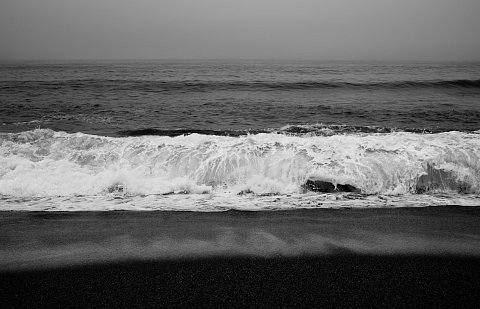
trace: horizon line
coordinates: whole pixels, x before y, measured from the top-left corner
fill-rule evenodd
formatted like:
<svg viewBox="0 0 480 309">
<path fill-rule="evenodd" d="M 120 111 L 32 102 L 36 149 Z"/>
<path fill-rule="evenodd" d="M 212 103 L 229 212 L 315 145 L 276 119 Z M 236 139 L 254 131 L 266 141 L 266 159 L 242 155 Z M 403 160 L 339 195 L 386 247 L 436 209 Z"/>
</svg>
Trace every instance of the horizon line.
<svg viewBox="0 0 480 309">
<path fill-rule="evenodd" d="M 0 62 L 6 63 L 7 62 L 90 62 L 132 62 L 136 61 L 141 62 L 155 61 L 176 62 L 204 61 L 208 62 L 227 61 L 238 62 L 242 61 L 249 62 L 273 62 L 277 61 L 284 62 L 290 61 L 295 62 L 352 62 L 395 63 L 416 63 L 420 62 L 429 63 L 459 63 L 473 63 L 480 62 L 480 59 L 444 59 L 440 60 L 436 59 L 340 59 L 288 58 L 227 58 L 223 57 L 213 58 L 175 58 L 171 57 L 159 58 L 144 58 L 140 57 L 124 58 L 104 58 L 98 57 L 100 58 L 3 58 L 5 59 L 0 58 Z"/>
</svg>

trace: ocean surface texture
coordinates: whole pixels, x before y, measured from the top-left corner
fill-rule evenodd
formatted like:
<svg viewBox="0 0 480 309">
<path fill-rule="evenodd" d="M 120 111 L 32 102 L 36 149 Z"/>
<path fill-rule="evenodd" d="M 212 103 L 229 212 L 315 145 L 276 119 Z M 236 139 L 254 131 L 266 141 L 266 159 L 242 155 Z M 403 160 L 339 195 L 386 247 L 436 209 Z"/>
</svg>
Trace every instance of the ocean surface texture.
<svg viewBox="0 0 480 309">
<path fill-rule="evenodd" d="M 198 211 L 303 209 L 313 208 L 437 206 L 444 205 L 480 206 L 480 63 L 291 62 L 143 61 L 142 62 L 0 63 L 0 210 L 47 211 L 96 210 L 179 210 Z"/>
</svg>

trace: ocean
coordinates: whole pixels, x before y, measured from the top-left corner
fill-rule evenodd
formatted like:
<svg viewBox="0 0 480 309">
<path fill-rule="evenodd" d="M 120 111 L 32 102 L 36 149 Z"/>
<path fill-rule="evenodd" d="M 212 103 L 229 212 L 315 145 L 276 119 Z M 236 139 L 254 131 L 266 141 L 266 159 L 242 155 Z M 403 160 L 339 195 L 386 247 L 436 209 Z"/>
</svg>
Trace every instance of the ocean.
<svg viewBox="0 0 480 309">
<path fill-rule="evenodd" d="M 359 304 L 409 307 L 420 304 L 443 307 L 478 305 L 480 262 L 480 81 L 480 63 L 268 61 L 171 61 L 0 62 L 0 272 L 4 303 L 13 307 L 48 306 L 71 306 L 74 298 L 79 306 L 150 307 L 153 303 L 183 307 L 211 303 L 228 307 L 322 305 L 354 307 Z"/>
<path fill-rule="evenodd" d="M 480 63 L 386 63 L 382 62 L 168 61 L 105 62 L 61 62 L 3 63 L 0 67 L 0 192 L 2 210 L 45 211 L 89 210 L 186 210 L 190 211 L 267 210 L 312 208 L 433 206 L 442 205 L 478 206 L 480 189 Z"/>
</svg>

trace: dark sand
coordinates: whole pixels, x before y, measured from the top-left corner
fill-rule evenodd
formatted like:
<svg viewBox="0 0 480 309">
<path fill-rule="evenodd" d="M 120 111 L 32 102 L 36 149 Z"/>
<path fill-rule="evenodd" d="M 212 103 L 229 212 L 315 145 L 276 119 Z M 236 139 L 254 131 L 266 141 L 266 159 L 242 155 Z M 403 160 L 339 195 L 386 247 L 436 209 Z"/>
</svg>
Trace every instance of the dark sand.
<svg viewBox="0 0 480 309">
<path fill-rule="evenodd" d="M 416 308 L 423 307 L 446 308 L 478 308 L 480 303 L 480 262 L 479 258 L 418 256 L 386 256 L 343 256 L 288 258 L 219 258 L 148 262 L 131 262 L 100 264 L 44 270 L 2 273 L 0 283 L 2 308 L 13 308 L 118 307 L 127 308 L 150 307 L 262 307 L 266 308 L 277 307 L 291 308 L 304 307 L 375 307 Z"/>
<path fill-rule="evenodd" d="M 480 209 L 471 207 L 431 207 L 427 208 L 383 209 L 305 210 L 269 212 L 244 212 L 232 211 L 220 213 L 171 212 L 77 212 L 73 213 L 19 212 L 0 212 L 0 302 L 2 308 L 67 307 L 210 307 L 214 305 L 225 307 L 378 307 L 480 307 Z"/>
</svg>

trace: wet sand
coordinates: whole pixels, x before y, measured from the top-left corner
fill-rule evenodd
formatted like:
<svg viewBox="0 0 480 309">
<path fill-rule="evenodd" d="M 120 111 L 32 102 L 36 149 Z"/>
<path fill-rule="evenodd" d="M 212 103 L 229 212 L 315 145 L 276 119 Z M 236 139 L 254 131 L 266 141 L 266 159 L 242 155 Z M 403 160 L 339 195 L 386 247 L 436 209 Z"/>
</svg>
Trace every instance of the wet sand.
<svg viewBox="0 0 480 309">
<path fill-rule="evenodd" d="M 333 307 L 410 307 L 414 306 L 457 307 L 472 307 L 480 302 L 480 210 L 474 207 L 451 207 L 380 209 L 307 210 L 268 212 L 245 212 L 231 211 L 219 213 L 173 212 L 0 212 L 0 283 L 2 307 L 156 307 L 160 306 L 205 307 L 216 305 L 227 307 L 308 307 L 325 305 Z"/>
</svg>

